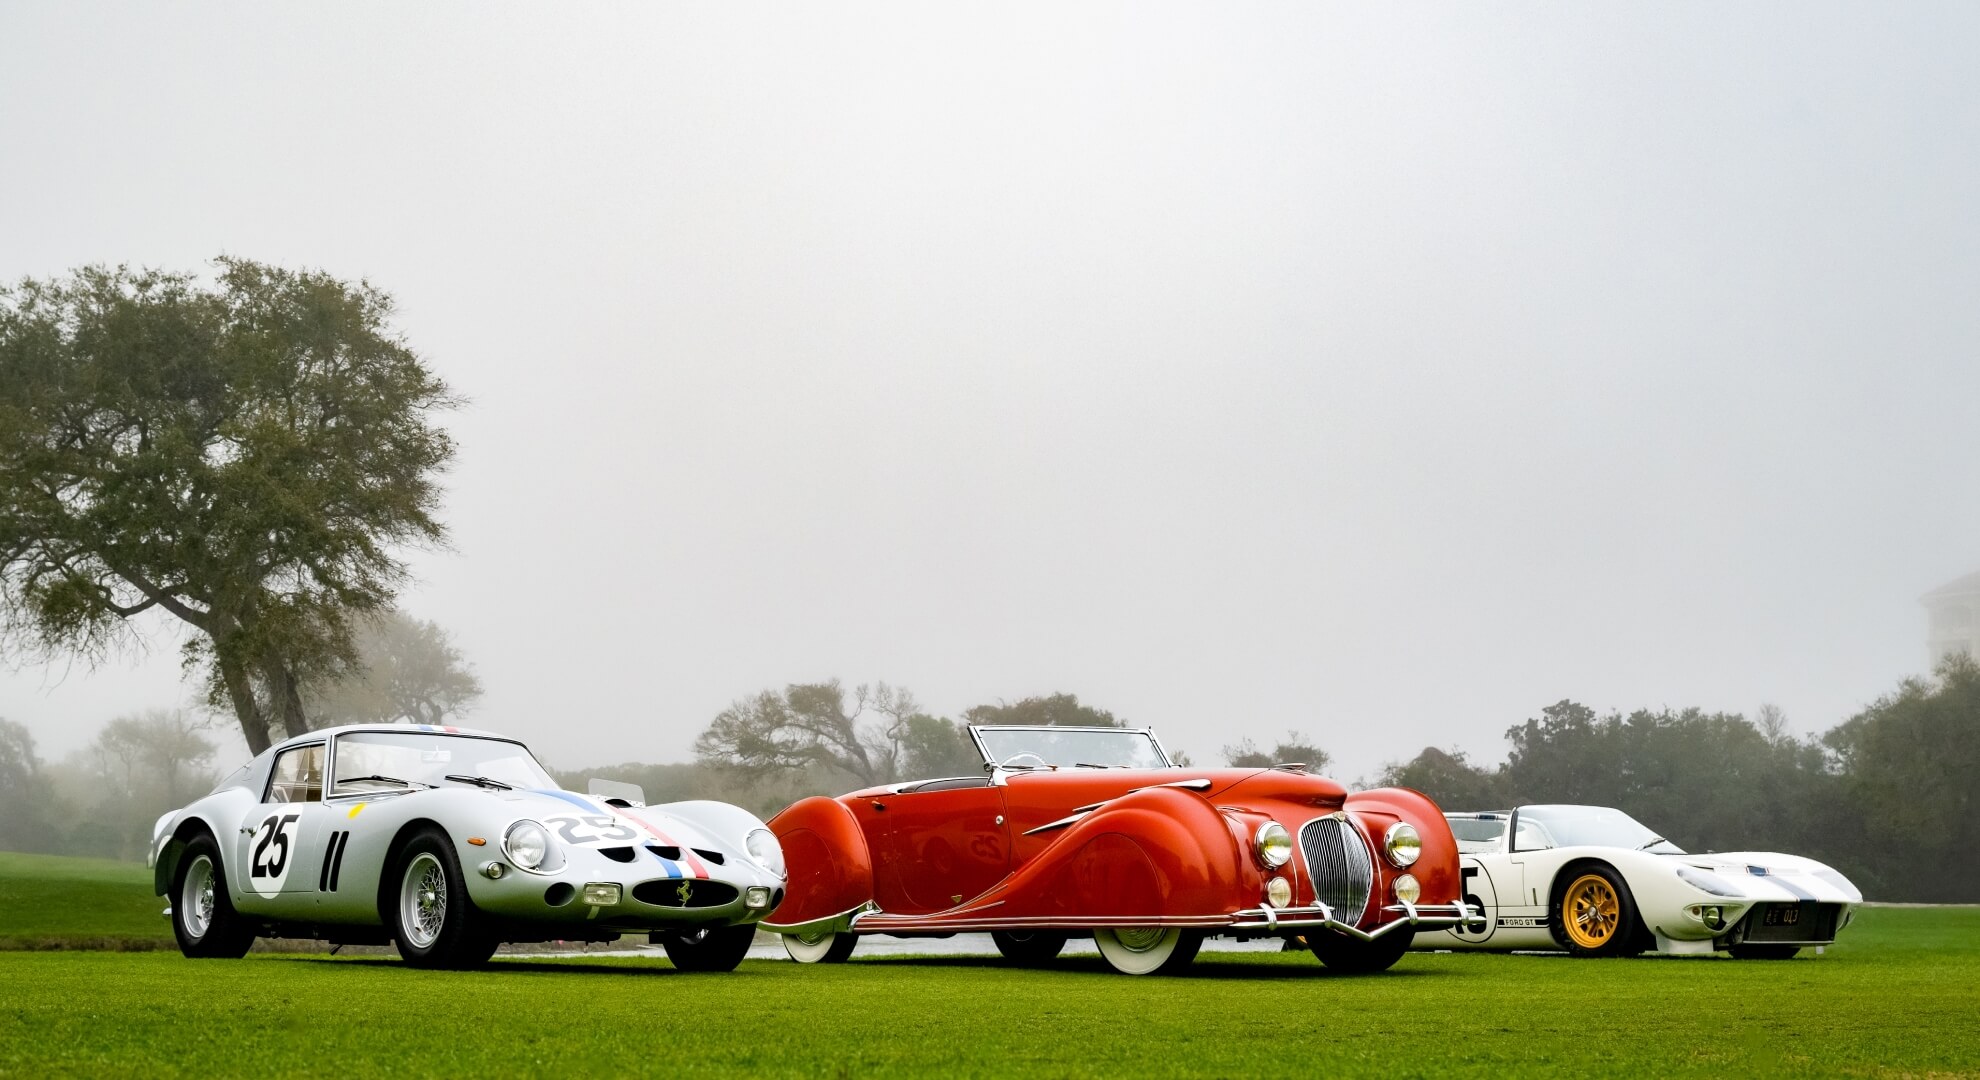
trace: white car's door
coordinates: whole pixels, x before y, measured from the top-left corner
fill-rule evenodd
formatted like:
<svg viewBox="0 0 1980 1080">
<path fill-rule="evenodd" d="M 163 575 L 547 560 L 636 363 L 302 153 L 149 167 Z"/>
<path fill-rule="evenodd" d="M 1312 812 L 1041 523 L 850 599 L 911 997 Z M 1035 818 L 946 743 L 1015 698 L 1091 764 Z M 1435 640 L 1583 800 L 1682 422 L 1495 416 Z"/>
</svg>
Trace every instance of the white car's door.
<svg viewBox="0 0 1980 1080">
<path fill-rule="evenodd" d="M 327 811 L 323 799 L 325 744 L 313 743 L 287 749 L 277 756 L 261 804 L 248 814 L 238 835 L 230 876 L 240 896 L 239 905 L 245 911 L 277 916 L 304 911 L 313 906 Z"/>
</svg>

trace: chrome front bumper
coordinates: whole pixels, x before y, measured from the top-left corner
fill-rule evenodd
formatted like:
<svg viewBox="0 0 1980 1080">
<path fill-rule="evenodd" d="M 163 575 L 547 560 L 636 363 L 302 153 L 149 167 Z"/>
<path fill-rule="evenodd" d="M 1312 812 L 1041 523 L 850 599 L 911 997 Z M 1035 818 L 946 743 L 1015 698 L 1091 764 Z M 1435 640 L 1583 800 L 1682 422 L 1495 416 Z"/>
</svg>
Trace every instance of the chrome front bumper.
<svg viewBox="0 0 1980 1080">
<path fill-rule="evenodd" d="M 1224 915 L 1184 916 L 1131 916 L 998 918 L 989 911 L 970 917 L 891 916 L 870 902 L 845 912 L 800 924 L 759 923 L 759 928 L 770 932 L 811 936 L 827 933 L 943 933 L 1025 929 L 1082 930 L 1107 928 L 1175 926 L 1200 929 L 1213 933 L 1269 934 L 1314 929 L 1331 929 L 1365 940 L 1374 940 L 1402 926 L 1444 928 L 1483 920 L 1483 911 L 1460 902 L 1447 905 L 1415 905 L 1399 903 L 1381 909 L 1386 914 L 1402 915 L 1368 932 L 1338 920 L 1326 905 L 1280 909 L 1265 905 Z"/>
<path fill-rule="evenodd" d="M 1483 912 L 1460 901 L 1447 905 L 1416 905 L 1399 902 L 1382 908 L 1384 914 L 1399 914 L 1405 917 L 1387 922 L 1370 931 L 1364 931 L 1351 924 L 1338 921 L 1327 905 L 1317 903 L 1310 907 L 1276 909 L 1268 905 L 1237 912 L 1230 929 L 1270 934 L 1285 930 L 1330 929 L 1364 940 L 1375 940 L 1403 926 L 1442 929 L 1482 920 Z"/>
</svg>

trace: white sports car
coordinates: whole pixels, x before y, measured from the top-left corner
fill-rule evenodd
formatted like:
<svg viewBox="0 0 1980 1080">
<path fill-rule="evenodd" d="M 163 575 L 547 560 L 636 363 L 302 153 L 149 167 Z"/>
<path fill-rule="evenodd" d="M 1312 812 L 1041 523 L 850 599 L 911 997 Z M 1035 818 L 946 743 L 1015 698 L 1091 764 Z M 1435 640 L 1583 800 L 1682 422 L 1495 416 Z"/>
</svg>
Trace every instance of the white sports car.
<svg viewBox="0 0 1980 1080">
<path fill-rule="evenodd" d="M 1821 863 L 1791 855 L 1752 852 L 1688 854 L 1618 809 L 1575 805 L 1533 805 L 1505 812 L 1446 813 L 1458 843 L 1467 904 L 1482 910 L 1483 918 L 1449 930 L 1417 934 L 1415 949 L 1561 950 L 1587 957 L 1635 955 L 1649 949 L 1666 953 L 1709 953 L 1723 948 L 1737 958 L 1788 959 L 1804 947 L 1829 945 L 1850 921 L 1862 894 L 1841 874 Z"/>
<path fill-rule="evenodd" d="M 176 939 L 187 957 L 240 957 L 258 936 L 297 936 L 354 944 L 395 942 L 406 962 L 433 968 L 483 963 L 502 941 L 609 941 L 628 931 L 646 931 L 680 969 L 732 971 L 747 950 L 757 922 L 781 902 L 786 882 L 781 846 L 758 818 L 730 804 L 697 800 L 647 808 L 637 787 L 593 780 L 589 796 L 560 789 L 523 744 L 494 735 L 447 726 L 343 726 L 295 736 L 265 751 L 190 806 L 159 818 L 150 851 L 155 891 L 167 897 Z"/>
</svg>

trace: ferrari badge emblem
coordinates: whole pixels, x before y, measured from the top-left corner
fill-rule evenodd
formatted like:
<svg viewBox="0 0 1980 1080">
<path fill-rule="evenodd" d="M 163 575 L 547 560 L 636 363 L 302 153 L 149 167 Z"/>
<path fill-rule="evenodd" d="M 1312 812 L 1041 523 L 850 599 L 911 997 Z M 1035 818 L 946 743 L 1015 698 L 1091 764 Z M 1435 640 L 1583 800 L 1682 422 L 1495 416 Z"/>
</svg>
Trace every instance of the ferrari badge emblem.
<svg viewBox="0 0 1980 1080">
<path fill-rule="evenodd" d="M 683 881 L 676 891 L 678 897 L 684 906 L 689 902 L 692 892 L 692 887 L 689 882 Z"/>
</svg>

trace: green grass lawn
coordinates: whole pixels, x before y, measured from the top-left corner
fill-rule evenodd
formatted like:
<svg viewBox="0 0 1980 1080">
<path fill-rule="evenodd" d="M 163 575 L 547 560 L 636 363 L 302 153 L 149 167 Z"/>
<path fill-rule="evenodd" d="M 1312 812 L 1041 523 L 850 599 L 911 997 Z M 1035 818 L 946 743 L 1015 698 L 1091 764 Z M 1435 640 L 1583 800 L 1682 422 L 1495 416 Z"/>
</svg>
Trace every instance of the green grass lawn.
<svg viewBox="0 0 1980 1080">
<path fill-rule="evenodd" d="M 1256 1077 L 1326 1075 L 1980 1075 L 1980 909 L 1867 909 L 1828 955 L 1772 963 L 1700 958 L 1578 961 L 1556 956 L 1411 955 L 1385 976 L 1331 976 L 1304 954 L 1206 954 L 1185 977 L 1115 976 L 1096 958 L 1069 958 L 1052 970 L 1010 970 L 986 958 L 874 959 L 827 967 L 754 960 L 728 975 L 680 975 L 661 960 L 512 958 L 471 973 L 420 972 L 388 960 L 257 954 L 240 961 L 187 961 L 172 953 L 0 953 L 0 1074 L 300 1074 L 517 1073 L 582 1077 L 731 1073 L 822 1076 L 1185 1075 Z"/>
<path fill-rule="evenodd" d="M 49 947 L 152 948 L 172 946 L 170 923 L 162 915 L 166 900 L 152 894 L 152 871 L 141 864 L 96 859 L 0 852 L 0 950 Z"/>
</svg>

